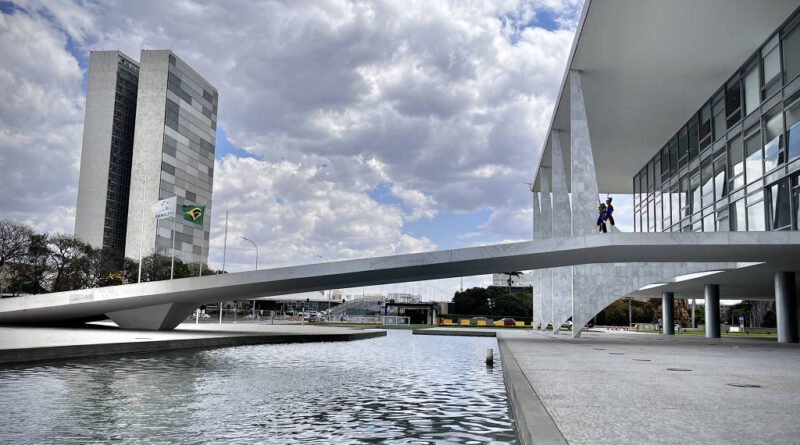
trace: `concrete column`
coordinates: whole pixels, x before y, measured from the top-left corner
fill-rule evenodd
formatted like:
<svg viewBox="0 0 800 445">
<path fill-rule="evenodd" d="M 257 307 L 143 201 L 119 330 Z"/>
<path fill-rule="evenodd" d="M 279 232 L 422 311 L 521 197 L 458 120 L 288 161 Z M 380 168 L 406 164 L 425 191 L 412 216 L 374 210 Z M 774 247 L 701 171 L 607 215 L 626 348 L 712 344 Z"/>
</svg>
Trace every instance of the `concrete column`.
<svg viewBox="0 0 800 445">
<path fill-rule="evenodd" d="M 691 327 L 696 330 L 696 299 L 693 298 L 691 301 Z"/>
<path fill-rule="evenodd" d="M 551 131 L 551 143 L 552 161 L 551 165 L 552 185 L 552 202 L 553 210 L 552 233 L 553 238 L 569 237 L 571 233 L 571 213 L 564 161 L 559 131 Z M 572 314 L 572 266 L 552 268 L 552 281 L 553 285 L 552 298 L 552 318 L 554 326 L 553 333 L 557 333 L 562 325 Z"/>
<path fill-rule="evenodd" d="M 798 343 L 798 314 L 797 309 L 798 305 L 796 291 L 796 281 L 794 272 L 786 271 L 778 271 L 774 275 L 778 342 L 781 343 Z"/>
<path fill-rule="evenodd" d="M 662 292 L 662 321 L 663 329 L 662 333 L 665 335 L 674 335 L 674 292 Z"/>
<path fill-rule="evenodd" d="M 572 211 L 572 236 L 593 234 L 597 232 L 596 224 L 597 210 L 599 196 L 595 166 L 582 88 L 581 75 L 579 71 L 570 71 L 569 75 L 570 91 L 570 136 Z"/>
<path fill-rule="evenodd" d="M 540 270 L 534 270 L 532 278 L 533 280 L 533 325 L 534 329 L 539 326 L 542 320 L 542 298 L 543 288 L 541 280 L 542 275 Z M 540 192 L 534 192 L 533 203 L 534 235 L 534 239 L 538 240 L 542 239 L 542 231 L 541 227 L 543 223 L 541 218 L 540 205 Z"/>
<path fill-rule="evenodd" d="M 551 180 L 550 169 L 546 168 L 540 168 L 541 203 L 540 210 L 540 217 L 542 221 L 542 239 L 552 239 L 553 209 L 551 203 Z M 552 300 L 553 290 L 552 269 L 542 269 L 540 272 L 540 278 L 542 285 L 542 309 L 541 314 L 543 329 L 548 323 L 552 322 L 553 308 Z"/>
<path fill-rule="evenodd" d="M 720 338 L 720 294 L 719 285 L 713 284 L 706 284 L 704 287 L 705 311 L 705 334 L 706 338 Z"/>
</svg>

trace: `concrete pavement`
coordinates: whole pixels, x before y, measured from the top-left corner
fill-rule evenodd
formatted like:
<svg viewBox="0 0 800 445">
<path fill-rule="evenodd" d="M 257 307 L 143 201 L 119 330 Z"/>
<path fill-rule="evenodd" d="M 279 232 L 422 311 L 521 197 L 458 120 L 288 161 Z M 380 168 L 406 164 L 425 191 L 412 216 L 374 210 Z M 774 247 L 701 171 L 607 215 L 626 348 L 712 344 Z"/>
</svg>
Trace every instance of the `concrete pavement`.
<svg viewBox="0 0 800 445">
<path fill-rule="evenodd" d="M 630 444 L 797 443 L 800 438 L 800 347 L 796 345 L 780 345 L 773 340 L 751 339 L 710 339 L 694 336 L 668 336 L 624 334 L 585 333 L 582 339 L 573 339 L 568 334 L 558 335 L 528 331 L 497 330 L 509 396 L 517 421 L 521 443 Z"/>
</svg>

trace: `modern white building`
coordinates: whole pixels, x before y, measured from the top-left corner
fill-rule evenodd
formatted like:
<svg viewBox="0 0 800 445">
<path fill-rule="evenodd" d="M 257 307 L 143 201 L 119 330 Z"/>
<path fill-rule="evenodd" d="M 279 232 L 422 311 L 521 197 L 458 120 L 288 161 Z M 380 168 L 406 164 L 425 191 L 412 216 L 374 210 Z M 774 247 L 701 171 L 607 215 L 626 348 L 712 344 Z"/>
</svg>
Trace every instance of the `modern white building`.
<svg viewBox="0 0 800 445">
<path fill-rule="evenodd" d="M 134 129 L 139 73 L 139 66 L 133 59 L 118 51 L 93 51 L 90 55 L 88 82 L 75 230 L 76 236 L 96 248 L 105 248 L 120 254 L 124 252 L 126 235 L 131 163 L 133 152 Z"/>
<path fill-rule="evenodd" d="M 178 214 L 175 235 L 175 255 L 186 262 L 207 262 L 211 219 L 210 219 L 215 149 L 218 94 L 215 88 L 172 52 L 167 50 L 142 50 L 141 56 L 130 192 L 125 255 L 132 258 L 138 257 L 141 234 L 145 255 L 154 252 L 166 255 L 171 253 L 173 220 L 167 219 L 159 220 L 157 230 L 150 207 L 150 203 L 177 195 Z M 205 206 L 205 214 L 202 227 L 181 217 L 181 207 L 184 203 Z"/>
<path fill-rule="evenodd" d="M 534 187 L 535 239 L 561 239 L 596 233 L 598 197 L 607 194 L 634 194 L 635 232 L 704 232 L 747 231 L 754 240 L 780 239 L 780 231 L 797 231 L 800 217 L 800 26 L 799 0 L 672 0 L 586 0 L 546 140 L 539 159 Z M 729 263 L 657 262 L 659 252 L 654 252 L 654 262 L 579 265 L 537 270 L 535 274 L 534 320 L 557 327 L 571 315 L 579 326 L 616 299 L 627 296 L 663 297 L 666 334 L 671 330 L 673 298 L 705 298 L 706 304 L 707 336 L 719 336 L 719 299 L 776 299 L 780 341 L 798 341 L 796 273 L 800 268 L 800 256 L 773 262 L 744 263 L 733 254 Z M 716 238 L 699 235 L 694 243 L 702 245 Z"/>
<path fill-rule="evenodd" d="M 208 252 L 218 96 L 217 89 L 169 50 L 142 50 L 139 63 L 117 51 L 95 51 L 91 54 L 75 235 L 93 246 L 107 248 L 131 258 L 153 253 L 170 256 L 174 238 L 175 256 L 187 262 L 207 262 Z M 178 216 L 175 221 L 167 219 L 156 221 L 150 208 L 151 203 L 177 195 Z M 202 226 L 182 219 L 181 210 L 183 204 L 206 206 Z"/>
</svg>

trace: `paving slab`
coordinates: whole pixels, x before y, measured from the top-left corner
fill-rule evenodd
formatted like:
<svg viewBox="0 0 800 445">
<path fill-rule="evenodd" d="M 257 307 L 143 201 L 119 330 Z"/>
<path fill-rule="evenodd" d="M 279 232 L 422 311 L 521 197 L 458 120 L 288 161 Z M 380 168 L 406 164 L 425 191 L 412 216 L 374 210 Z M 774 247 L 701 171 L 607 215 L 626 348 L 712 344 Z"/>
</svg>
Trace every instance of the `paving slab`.
<svg viewBox="0 0 800 445">
<path fill-rule="evenodd" d="M 101 355 L 193 348 L 206 348 L 275 343 L 293 343 L 358 340 L 387 335 L 385 330 L 319 326 L 244 324 L 199 324 L 185 323 L 170 331 L 122 330 L 108 323 L 88 325 L 80 328 L 62 327 L 0 326 L 0 364 L 62 359 Z"/>
<path fill-rule="evenodd" d="M 628 334 L 584 333 L 582 338 L 538 332 L 497 330 L 505 369 L 512 360 L 521 369 L 516 386 L 525 389 L 518 380 L 526 380 L 531 391 L 526 395 L 537 399 L 567 443 L 573 444 L 780 443 L 797 443 L 800 436 L 800 345 L 780 345 L 773 340 L 755 339 L 708 339 L 696 336 L 669 336 Z M 534 424 L 525 419 L 525 409 L 516 415 L 521 443 L 553 443 L 536 440 L 536 433 L 547 426 L 547 417 Z M 510 396 L 513 411 L 524 396 Z M 520 392 L 510 386 L 507 375 L 508 391 Z"/>
</svg>

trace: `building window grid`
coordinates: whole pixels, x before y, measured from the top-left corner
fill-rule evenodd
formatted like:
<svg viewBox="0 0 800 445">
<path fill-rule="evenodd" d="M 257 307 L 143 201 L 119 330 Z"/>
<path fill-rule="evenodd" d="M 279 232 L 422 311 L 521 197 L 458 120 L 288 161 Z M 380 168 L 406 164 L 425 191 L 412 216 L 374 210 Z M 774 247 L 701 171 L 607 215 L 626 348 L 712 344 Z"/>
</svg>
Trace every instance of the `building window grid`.
<svg viewBox="0 0 800 445">
<path fill-rule="evenodd" d="M 763 112 L 760 124 L 744 131 L 734 127 L 746 116 L 759 111 L 761 103 L 781 92 L 791 79 L 786 78 L 782 37 L 796 31 L 796 27 L 781 34 L 776 33 L 756 52 L 756 56 L 743 65 L 646 165 L 640 174 L 634 176 L 635 231 L 699 230 L 708 230 L 713 221 L 716 231 L 737 230 L 797 230 L 800 211 L 800 186 L 796 176 L 792 177 L 790 205 L 791 224 L 778 227 L 773 224 L 773 206 L 768 188 L 764 186 L 764 178 L 800 156 L 800 149 L 791 143 L 800 144 L 800 124 L 789 114 L 800 109 L 800 93 L 768 112 Z M 716 140 L 728 141 L 727 149 L 713 155 L 710 184 L 702 174 L 708 167 L 705 150 Z M 688 189 L 690 178 L 695 178 L 696 170 L 688 175 L 688 165 L 699 155 L 703 160 L 698 183 L 700 190 Z M 746 184 L 748 192 L 757 188 L 761 191 L 727 205 L 728 195 Z M 753 95 L 748 94 L 754 70 L 758 73 L 760 104 L 752 104 Z M 658 215 L 653 215 L 655 208 L 654 198 L 664 184 L 664 193 L 658 201 L 662 210 Z M 675 198 L 675 188 L 668 192 L 668 184 L 677 177 L 681 187 Z M 773 130 L 778 127 L 772 119 L 779 119 L 782 126 L 777 134 L 768 132 L 768 125 Z M 721 169 L 728 159 L 728 169 Z M 757 140 L 758 148 L 753 148 Z"/>
</svg>

